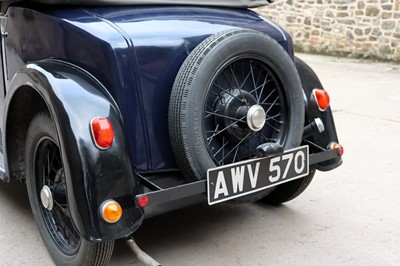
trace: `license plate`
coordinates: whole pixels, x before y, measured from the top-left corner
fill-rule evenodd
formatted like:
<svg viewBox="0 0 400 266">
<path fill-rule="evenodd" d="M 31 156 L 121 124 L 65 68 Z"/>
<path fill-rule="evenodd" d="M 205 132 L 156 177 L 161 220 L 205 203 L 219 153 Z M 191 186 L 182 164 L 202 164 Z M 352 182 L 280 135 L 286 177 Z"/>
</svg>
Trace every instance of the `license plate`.
<svg viewBox="0 0 400 266">
<path fill-rule="evenodd" d="M 305 176 L 309 174 L 309 151 L 307 145 L 286 151 L 281 154 L 268 157 L 253 159 L 214 168 L 208 170 L 207 175 L 207 182 L 208 204 L 211 205 L 250 194 L 294 180 Z"/>
</svg>

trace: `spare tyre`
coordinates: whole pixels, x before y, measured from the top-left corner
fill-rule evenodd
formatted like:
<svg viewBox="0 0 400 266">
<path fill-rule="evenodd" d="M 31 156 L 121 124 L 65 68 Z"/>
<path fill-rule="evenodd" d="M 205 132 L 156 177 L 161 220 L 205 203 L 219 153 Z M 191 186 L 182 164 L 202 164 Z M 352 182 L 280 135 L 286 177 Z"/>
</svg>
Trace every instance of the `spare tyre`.
<svg viewBox="0 0 400 266">
<path fill-rule="evenodd" d="M 257 31 L 242 29 L 231 29 L 211 36 L 198 45 L 186 59 L 177 74 L 171 93 L 168 118 L 170 139 L 174 154 L 184 176 L 189 180 L 201 180 L 206 178 L 208 169 L 256 157 L 256 148 L 261 144 L 269 142 L 278 143 L 286 150 L 298 146 L 301 141 L 304 123 L 304 107 L 302 87 L 297 71 L 290 56 L 274 39 Z M 262 193 L 257 193 L 259 198 L 268 194 L 269 190 Z"/>
</svg>

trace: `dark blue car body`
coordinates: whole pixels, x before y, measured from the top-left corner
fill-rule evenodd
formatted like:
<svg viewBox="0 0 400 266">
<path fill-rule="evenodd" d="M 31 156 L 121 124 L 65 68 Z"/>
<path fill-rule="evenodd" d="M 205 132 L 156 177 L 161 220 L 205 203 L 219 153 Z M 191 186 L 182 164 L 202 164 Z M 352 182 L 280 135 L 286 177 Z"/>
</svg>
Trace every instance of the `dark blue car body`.
<svg viewBox="0 0 400 266">
<path fill-rule="evenodd" d="M 174 79 L 182 63 L 189 53 L 204 39 L 217 32 L 236 27 L 255 29 L 269 35 L 279 42 L 289 53 L 293 55 L 291 39 L 287 33 L 255 12 L 247 10 L 234 10 L 225 8 L 146 6 L 148 7 L 121 7 L 50 9 L 43 7 L 32 9 L 24 7 L 11 7 L 8 12 L 7 31 L 14 33 L 5 40 L 6 48 L 16 52 L 7 55 L 7 82 L 27 63 L 43 60 L 54 59 L 71 63 L 87 71 L 102 83 L 111 95 L 120 109 L 129 141 L 132 162 L 139 172 L 177 170 L 169 145 L 167 125 L 168 99 Z"/>
<path fill-rule="evenodd" d="M 82 237 L 92 242 L 99 242 L 127 237 L 136 231 L 144 219 L 144 210 L 135 206 L 135 196 L 141 193 L 141 176 L 180 175 L 180 171 L 172 152 L 168 132 L 168 109 L 170 93 L 176 76 L 184 60 L 202 41 L 216 33 L 233 28 L 244 28 L 264 33 L 278 42 L 294 60 L 292 39 L 283 29 L 251 10 L 216 7 L 158 5 L 126 6 L 52 6 L 23 1 L 3 6 L 1 22 L 2 36 L 2 82 L 4 86 L 0 93 L 1 123 L 5 167 L 2 179 L 6 181 L 13 179 L 24 180 L 25 174 L 19 158 L 23 157 L 22 147 L 29 122 L 37 111 L 47 108 L 55 122 L 60 141 L 60 147 L 67 177 L 68 197 L 72 219 L 77 230 Z M 112 147 L 105 152 L 94 147 L 89 128 L 89 121 L 96 116 L 105 116 L 112 122 L 115 132 L 115 139 Z M 331 111 L 320 114 L 308 106 L 306 116 L 310 122 L 316 117 L 321 117 L 325 123 L 325 132 L 316 139 L 316 145 L 325 147 L 332 141 L 338 142 Z M 102 222 L 98 209 L 102 202 L 109 198 L 117 199 L 125 211 L 119 223 L 109 224 Z M 317 168 L 329 171 L 342 163 L 340 157 L 318 163 Z M 302 80 L 304 87 L 306 105 L 314 85 L 310 80 Z M 309 70 L 298 74 L 309 77 L 315 75 Z"/>
</svg>

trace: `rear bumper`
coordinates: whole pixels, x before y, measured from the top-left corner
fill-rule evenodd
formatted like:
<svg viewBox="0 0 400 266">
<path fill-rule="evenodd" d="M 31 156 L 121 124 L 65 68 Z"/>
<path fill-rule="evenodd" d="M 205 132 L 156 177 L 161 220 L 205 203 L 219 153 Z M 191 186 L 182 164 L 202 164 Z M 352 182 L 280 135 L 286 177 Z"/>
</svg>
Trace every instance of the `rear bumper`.
<svg viewBox="0 0 400 266">
<path fill-rule="evenodd" d="M 139 199 L 143 197 L 148 197 L 148 203 L 146 207 L 144 207 L 145 218 L 147 218 L 178 209 L 198 203 L 206 201 L 207 185 L 207 181 L 203 180 L 162 189 L 147 179 L 142 177 L 143 185 L 154 191 L 136 195 L 135 199 L 137 208 L 140 208 Z M 315 153 L 309 155 L 309 166 L 322 165 L 325 163 L 332 169 L 341 165 L 342 159 L 337 150 L 328 150 Z"/>
</svg>

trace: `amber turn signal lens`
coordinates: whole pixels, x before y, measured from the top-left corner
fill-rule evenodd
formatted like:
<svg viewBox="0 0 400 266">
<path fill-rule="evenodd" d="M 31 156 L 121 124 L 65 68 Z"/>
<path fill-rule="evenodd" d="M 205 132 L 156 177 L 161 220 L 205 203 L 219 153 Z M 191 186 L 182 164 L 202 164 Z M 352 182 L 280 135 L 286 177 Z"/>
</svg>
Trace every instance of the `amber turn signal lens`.
<svg viewBox="0 0 400 266">
<path fill-rule="evenodd" d="M 325 90 L 319 89 L 314 89 L 312 92 L 311 100 L 315 103 L 320 111 L 325 111 L 330 105 L 330 99 L 329 95 Z"/>
<path fill-rule="evenodd" d="M 108 222 L 109 223 L 114 223 L 118 221 L 121 218 L 122 214 L 122 209 L 120 205 L 120 204 L 113 200 L 109 200 L 105 202 L 104 202 L 101 207 L 101 215 L 104 221 Z"/>
<path fill-rule="evenodd" d="M 341 156 L 344 154 L 344 150 L 343 146 L 335 142 L 333 142 L 328 145 L 328 149 L 332 150 L 337 149 L 338 155 Z"/>
<path fill-rule="evenodd" d="M 91 123 L 91 128 L 92 136 L 96 146 L 100 149 L 106 149 L 110 148 L 113 142 L 114 138 L 114 131 L 111 123 L 108 119 L 101 117 L 96 117 L 91 120 L 90 125 Z"/>
</svg>

